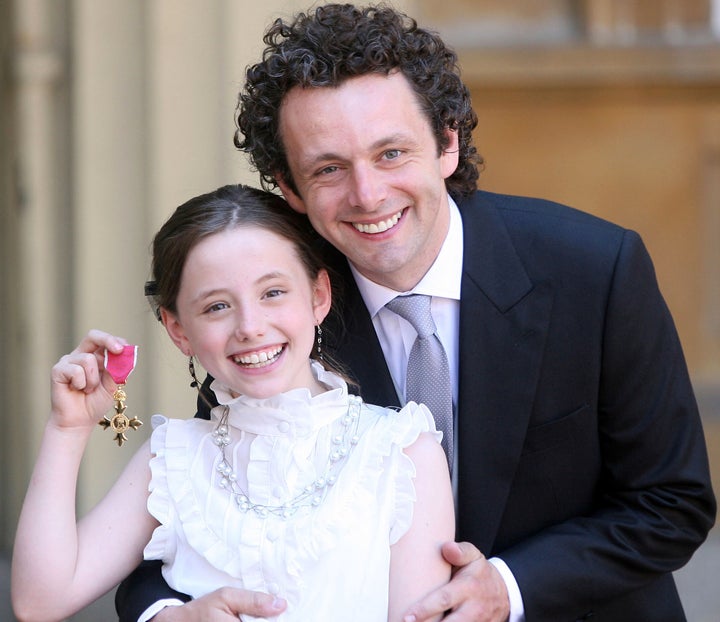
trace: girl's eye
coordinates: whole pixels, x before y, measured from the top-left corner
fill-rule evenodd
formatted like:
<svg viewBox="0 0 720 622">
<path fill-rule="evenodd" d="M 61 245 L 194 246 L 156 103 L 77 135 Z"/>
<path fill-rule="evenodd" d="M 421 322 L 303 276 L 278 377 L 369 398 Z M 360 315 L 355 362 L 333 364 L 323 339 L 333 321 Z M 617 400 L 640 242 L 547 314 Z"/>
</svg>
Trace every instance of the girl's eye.
<svg viewBox="0 0 720 622">
<path fill-rule="evenodd" d="M 279 296 L 283 293 L 284 293 L 283 290 L 279 289 L 274 289 L 267 291 L 265 295 L 266 298 L 273 298 Z"/>
<path fill-rule="evenodd" d="M 215 303 L 209 306 L 206 310 L 206 312 L 216 312 L 230 307 L 226 303 L 220 302 L 219 303 Z"/>
</svg>

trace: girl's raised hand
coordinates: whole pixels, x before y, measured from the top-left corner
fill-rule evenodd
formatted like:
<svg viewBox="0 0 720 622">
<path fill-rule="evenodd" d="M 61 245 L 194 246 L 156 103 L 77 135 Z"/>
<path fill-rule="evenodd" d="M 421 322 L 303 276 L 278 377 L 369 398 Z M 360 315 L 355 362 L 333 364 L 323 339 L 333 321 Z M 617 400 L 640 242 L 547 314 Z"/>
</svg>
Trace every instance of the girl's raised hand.
<svg viewBox="0 0 720 622">
<path fill-rule="evenodd" d="M 54 366 L 51 373 L 51 404 L 50 423 L 58 428 L 70 430 L 75 429 L 91 429 L 113 405 L 112 395 L 117 386 L 104 367 L 105 349 L 118 354 L 127 342 L 123 339 L 93 328 L 72 352 L 62 357 Z"/>
</svg>

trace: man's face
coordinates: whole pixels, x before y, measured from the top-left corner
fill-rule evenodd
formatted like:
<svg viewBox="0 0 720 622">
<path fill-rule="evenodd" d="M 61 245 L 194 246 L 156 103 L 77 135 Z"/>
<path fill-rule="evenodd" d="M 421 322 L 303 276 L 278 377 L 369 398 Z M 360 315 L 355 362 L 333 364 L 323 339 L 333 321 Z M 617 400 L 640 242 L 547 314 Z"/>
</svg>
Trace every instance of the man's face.
<svg viewBox="0 0 720 622">
<path fill-rule="evenodd" d="M 406 291 L 415 286 L 434 262 L 448 231 L 449 209 L 444 180 L 454 172 L 458 162 L 457 135 L 448 131 L 450 141 L 446 151 L 439 153 L 437 142 L 406 78 L 398 72 L 389 75 L 371 74 L 349 79 L 337 88 L 294 88 L 285 96 L 280 113 L 280 131 L 297 192 L 293 192 L 281 178 L 278 183 L 290 205 L 299 212 L 306 213 L 316 230 L 342 252 L 365 277 L 398 291 Z"/>
</svg>

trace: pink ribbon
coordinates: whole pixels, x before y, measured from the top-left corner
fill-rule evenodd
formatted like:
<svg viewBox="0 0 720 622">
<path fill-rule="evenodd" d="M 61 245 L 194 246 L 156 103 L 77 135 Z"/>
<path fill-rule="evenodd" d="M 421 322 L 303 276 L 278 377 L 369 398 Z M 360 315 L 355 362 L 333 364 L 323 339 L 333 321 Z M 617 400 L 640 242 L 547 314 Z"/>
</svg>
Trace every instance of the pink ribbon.
<svg viewBox="0 0 720 622">
<path fill-rule="evenodd" d="M 105 368 L 110 374 L 115 383 L 120 385 L 125 384 L 128 377 L 135 367 L 136 363 L 138 346 L 134 345 L 125 345 L 120 353 L 116 354 L 106 350 L 105 355 Z"/>
</svg>

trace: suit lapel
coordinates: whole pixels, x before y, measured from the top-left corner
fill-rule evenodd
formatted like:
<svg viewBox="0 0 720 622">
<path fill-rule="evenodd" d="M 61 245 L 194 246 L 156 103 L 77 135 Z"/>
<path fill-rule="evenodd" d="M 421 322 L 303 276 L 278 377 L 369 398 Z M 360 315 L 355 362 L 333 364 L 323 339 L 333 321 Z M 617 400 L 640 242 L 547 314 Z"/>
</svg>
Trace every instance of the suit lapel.
<svg viewBox="0 0 720 622">
<path fill-rule="evenodd" d="M 460 321 L 460 359 L 458 437 L 459 441 L 458 516 L 458 537 L 472 542 L 487 554 L 491 552 L 523 445 L 535 393 L 552 304 L 553 291 L 549 284 L 532 282 L 523 266 L 501 217 L 493 205 L 482 202 L 480 193 L 463 205 L 464 251 Z"/>
</svg>

